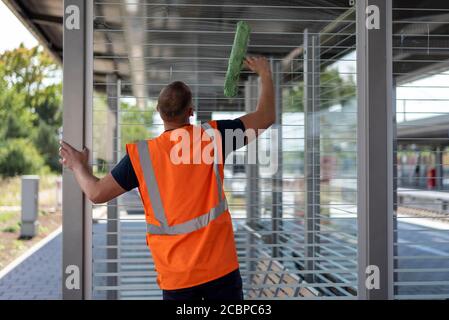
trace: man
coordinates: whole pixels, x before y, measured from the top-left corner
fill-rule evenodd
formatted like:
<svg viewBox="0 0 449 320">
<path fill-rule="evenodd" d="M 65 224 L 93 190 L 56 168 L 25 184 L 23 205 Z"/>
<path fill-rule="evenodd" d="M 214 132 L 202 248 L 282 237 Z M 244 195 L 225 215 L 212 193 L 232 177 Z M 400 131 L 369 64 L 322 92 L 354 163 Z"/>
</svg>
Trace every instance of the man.
<svg viewBox="0 0 449 320">
<path fill-rule="evenodd" d="M 256 110 L 237 119 L 207 122 L 199 128 L 190 124 L 189 119 L 193 112 L 191 91 L 184 83 L 177 81 L 170 84 L 162 90 L 158 99 L 157 109 L 164 123 L 165 131 L 158 138 L 127 144 L 127 154 L 111 172 L 102 179 L 95 177 L 88 166 L 88 150 L 78 151 L 65 142 L 61 141 L 60 155 L 62 164 L 72 170 L 82 190 L 93 203 L 104 203 L 138 186 L 144 208 L 147 225 L 146 240 L 152 254 L 158 276 L 157 281 L 163 292 L 163 298 L 167 300 L 243 300 L 242 282 L 239 271 L 232 224 L 223 189 L 223 162 L 228 152 L 225 131 L 231 129 L 252 130 L 256 133 L 271 126 L 275 120 L 274 99 L 274 92 L 270 67 L 266 59 L 262 57 L 247 57 L 244 64 L 261 78 L 261 91 Z M 177 158 L 180 154 L 178 147 L 179 139 L 186 132 L 189 144 L 182 157 L 187 154 L 187 162 L 179 162 Z M 195 161 L 197 155 L 208 147 L 207 143 L 213 144 L 212 161 Z M 233 149 L 240 147 L 232 138 Z M 200 137 L 195 137 L 195 130 L 200 131 Z"/>
</svg>

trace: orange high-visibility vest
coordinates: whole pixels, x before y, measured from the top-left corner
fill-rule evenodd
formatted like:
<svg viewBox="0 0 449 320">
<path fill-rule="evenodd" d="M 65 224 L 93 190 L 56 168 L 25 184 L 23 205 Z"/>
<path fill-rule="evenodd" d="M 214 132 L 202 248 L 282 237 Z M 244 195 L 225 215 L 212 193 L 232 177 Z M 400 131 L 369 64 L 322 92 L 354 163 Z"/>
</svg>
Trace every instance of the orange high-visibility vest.
<svg viewBox="0 0 449 320">
<path fill-rule="evenodd" d="M 216 120 L 202 125 L 200 130 L 201 134 L 197 137 L 193 134 L 194 126 L 190 125 L 180 128 L 190 133 L 190 163 L 174 164 L 170 157 L 171 149 L 179 142 L 170 140 L 171 131 L 166 131 L 156 138 L 127 145 L 127 151 L 139 183 L 139 191 L 144 208 L 147 225 L 146 240 L 152 254 L 158 276 L 156 280 L 162 289 L 168 290 L 192 287 L 221 277 L 237 269 L 238 265 L 232 222 L 223 188 L 223 161 L 218 161 L 221 157 L 221 138 L 217 129 Z M 214 162 L 209 164 L 202 161 L 198 164 L 193 161 L 194 154 L 203 150 L 212 142 Z M 209 141 L 201 138 L 205 130 Z"/>
</svg>

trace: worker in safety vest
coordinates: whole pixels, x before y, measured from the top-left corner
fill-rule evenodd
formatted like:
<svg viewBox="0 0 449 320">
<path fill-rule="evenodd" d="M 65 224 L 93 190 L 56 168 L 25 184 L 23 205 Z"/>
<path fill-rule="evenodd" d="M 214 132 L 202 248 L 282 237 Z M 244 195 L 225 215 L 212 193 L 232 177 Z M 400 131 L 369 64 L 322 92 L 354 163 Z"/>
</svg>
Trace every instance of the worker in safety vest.
<svg viewBox="0 0 449 320">
<path fill-rule="evenodd" d="M 261 82 L 261 90 L 256 110 L 237 119 L 231 120 L 210 121 L 199 126 L 191 125 L 189 120 L 193 113 L 192 95 L 188 86 L 179 80 L 170 84 L 160 91 L 157 107 L 164 124 L 165 131 L 156 138 L 127 144 L 127 154 L 109 174 L 100 179 L 93 175 L 88 164 L 88 150 L 78 151 L 65 142 L 61 141 L 60 153 L 62 165 L 72 170 L 82 190 L 93 203 L 104 203 L 138 186 L 144 209 L 147 226 L 146 241 L 152 254 L 158 276 L 157 281 L 163 292 L 163 298 L 169 300 L 220 300 L 243 300 L 242 281 L 240 276 L 231 218 L 223 188 L 223 163 L 229 153 L 245 144 L 275 122 L 274 93 L 270 65 L 264 57 L 246 57 L 245 64 L 248 68 L 259 75 Z M 246 135 L 242 140 L 235 132 Z"/>
</svg>

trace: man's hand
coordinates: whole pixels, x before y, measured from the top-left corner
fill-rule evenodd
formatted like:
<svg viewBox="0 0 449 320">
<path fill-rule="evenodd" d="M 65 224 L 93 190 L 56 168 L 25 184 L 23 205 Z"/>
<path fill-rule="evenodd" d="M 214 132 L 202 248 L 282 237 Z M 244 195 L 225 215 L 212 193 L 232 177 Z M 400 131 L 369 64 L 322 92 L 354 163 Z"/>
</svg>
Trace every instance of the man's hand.
<svg viewBox="0 0 449 320">
<path fill-rule="evenodd" d="M 252 71 L 258 74 L 260 77 L 269 76 L 271 75 L 271 70 L 270 65 L 268 61 L 265 57 L 246 57 L 244 61 L 245 66 Z"/>
<path fill-rule="evenodd" d="M 84 147 L 83 151 L 79 151 L 64 141 L 60 141 L 59 153 L 61 158 L 60 161 L 64 166 L 72 170 L 76 179 L 86 196 L 94 203 L 104 203 L 126 192 L 116 181 L 110 173 L 100 179 L 93 175 L 88 164 L 88 149 Z"/>
<path fill-rule="evenodd" d="M 69 169 L 74 170 L 81 169 L 79 168 L 87 167 L 88 163 L 88 156 L 89 152 L 87 148 L 84 148 L 81 152 L 77 150 L 67 143 L 63 141 L 60 142 L 59 154 L 61 158 L 59 162 Z"/>
<path fill-rule="evenodd" d="M 262 57 L 247 57 L 244 62 L 247 67 L 252 71 L 258 74 L 260 78 L 260 94 L 257 105 L 256 110 L 241 117 L 240 118 L 244 124 L 246 129 L 253 129 L 257 135 L 262 131 L 266 129 L 274 123 L 275 119 L 275 108 L 274 91 L 270 65 L 266 58 Z"/>
</svg>

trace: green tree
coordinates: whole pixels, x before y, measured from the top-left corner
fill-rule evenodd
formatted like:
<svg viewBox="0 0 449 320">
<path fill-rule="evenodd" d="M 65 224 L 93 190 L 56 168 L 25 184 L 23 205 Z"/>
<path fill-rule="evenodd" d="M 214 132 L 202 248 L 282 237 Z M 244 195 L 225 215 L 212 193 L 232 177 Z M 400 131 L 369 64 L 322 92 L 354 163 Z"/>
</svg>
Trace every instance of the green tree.
<svg viewBox="0 0 449 320">
<path fill-rule="evenodd" d="M 25 108 L 23 108 L 24 101 L 23 96 L 11 90 L 5 89 L 5 86 L 0 86 L 0 138 L 3 140 L 18 138 L 25 138 L 29 135 L 30 131 L 33 127 L 34 122 L 37 116 Z"/>
<path fill-rule="evenodd" d="M 320 90 L 319 94 L 320 102 L 320 109 L 326 109 L 334 105 L 339 104 L 343 105 L 346 103 L 356 95 L 356 87 L 352 78 L 342 78 L 337 69 L 327 69 L 320 74 Z M 283 95 L 284 105 L 284 111 L 289 112 L 304 112 L 304 81 L 299 82 L 289 90 L 284 90 Z"/>
<path fill-rule="evenodd" d="M 145 110 L 140 110 L 138 106 L 134 104 L 130 104 L 122 102 L 121 105 L 121 123 L 124 124 L 121 128 L 121 148 L 122 152 L 126 152 L 126 143 L 129 143 L 143 139 L 147 139 L 151 137 L 151 129 L 153 121 L 154 108 L 149 108 Z"/>
<path fill-rule="evenodd" d="M 61 170 L 58 161 L 58 131 L 62 124 L 61 104 L 62 100 L 62 87 L 60 79 L 61 71 L 59 65 L 55 63 L 52 57 L 39 46 L 29 49 L 21 45 L 17 48 L 0 54 L 0 137 L 3 151 L 2 156 L 3 161 L 9 160 L 18 155 L 18 148 L 33 148 L 39 157 L 45 161 L 45 165 L 53 170 Z M 18 166 L 16 171 L 10 170 L 7 174 L 0 169 L 0 175 L 9 175 L 12 171 L 16 174 L 29 173 L 38 169 L 35 164 L 26 169 L 30 161 L 22 161 L 22 165 Z M 12 154 L 8 156 L 5 150 L 9 150 Z M 4 164 L 1 168 L 6 168 L 8 164 Z M 44 165 L 37 160 L 36 164 Z M 12 148 L 12 144 L 18 144 Z"/>
<path fill-rule="evenodd" d="M 108 107 L 106 95 L 97 92 L 97 97 L 94 101 L 93 120 L 94 125 L 93 140 L 93 149 L 95 150 L 94 171 L 98 174 L 102 174 L 107 172 L 111 169 L 108 165 L 112 160 L 112 156 L 111 152 L 115 149 L 108 137 L 112 138 L 114 136 L 116 111 Z M 129 100 L 125 101 L 121 100 L 119 109 L 120 151 L 122 157 L 126 152 L 126 144 L 143 139 L 147 139 L 152 137 L 153 116 L 154 112 L 154 105 L 149 105 L 146 109 L 141 109 L 134 103 Z"/>
<path fill-rule="evenodd" d="M 41 172 L 43 169 L 44 161 L 38 150 L 26 139 L 18 138 L 20 139 L 11 139 L 6 142 L 0 143 L 0 172 L 3 177 L 13 177 L 22 174 L 33 174 Z"/>
</svg>

